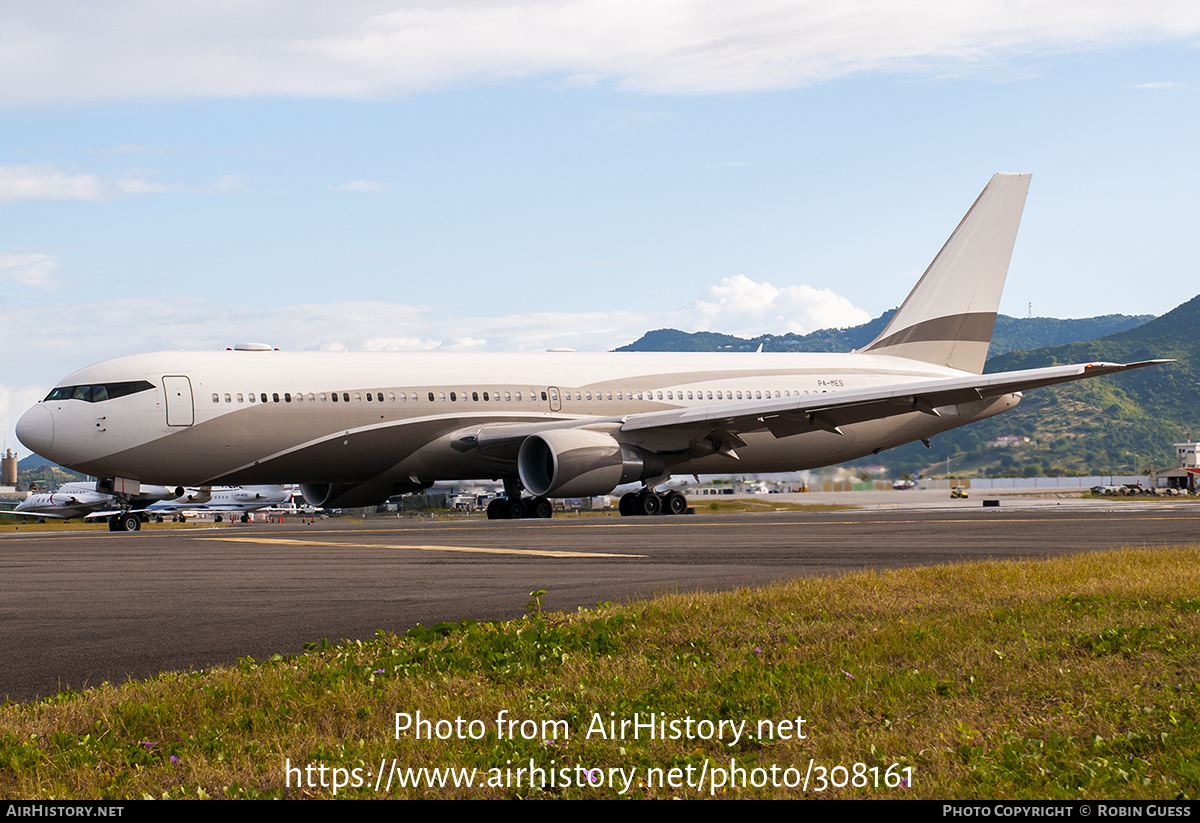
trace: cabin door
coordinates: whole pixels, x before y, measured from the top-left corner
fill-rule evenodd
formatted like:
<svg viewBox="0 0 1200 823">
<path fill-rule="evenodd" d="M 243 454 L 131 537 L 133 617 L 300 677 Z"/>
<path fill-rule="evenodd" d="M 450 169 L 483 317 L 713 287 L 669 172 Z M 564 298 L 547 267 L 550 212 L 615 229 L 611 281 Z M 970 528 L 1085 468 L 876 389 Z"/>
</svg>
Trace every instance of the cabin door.
<svg viewBox="0 0 1200 823">
<path fill-rule="evenodd" d="M 553 386 L 548 387 L 549 405 L 551 411 L 561 411 L 561 403 L 559 389 Z"/>
<path fill-rule="evenodd" d="M 188 376 L 163 376 L 164 393 L 166 400 L 166 422 L 168 426 L 191 426 L 194 421 L 194 408 L 191 385 Z"/>
</svg>

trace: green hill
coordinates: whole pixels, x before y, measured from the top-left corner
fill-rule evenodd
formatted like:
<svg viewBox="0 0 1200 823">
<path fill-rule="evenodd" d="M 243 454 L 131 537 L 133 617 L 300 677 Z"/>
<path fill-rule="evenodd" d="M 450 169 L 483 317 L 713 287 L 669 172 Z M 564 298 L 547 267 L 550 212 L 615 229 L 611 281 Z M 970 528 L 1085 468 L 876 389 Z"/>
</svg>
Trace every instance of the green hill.
<svg viewBox="0 0 1200 823">
<path fill-rule="evenodd" d="M 664 329 L 648 332 L 635 342 L 617 349 L 617 351 L 712 351 L 753 352 L 761 346 L 765 352 L 847 352 L 866 345 L 880 333 L 896 310 L 891 310 L 865 324 L 843 329 L 825 329 L 807 334 L 763 335 L 750 339 L 712 332 L 689 333 L 673 329 Z M 1017 318 L 1001 315 L 997 319 L 990 352 L 994 355 L 1018 349 L 1032 349 L 1086 340 L 1135 328 L 1151 320 L 1152 316 L 1109 315 L 1083 319 Z"/>
<path fill-rule="evenodd" d="M 952 475 L 1128 474 L 1137 469 L 1170 468 L 1176 464 L 1172 445 L 1200 432 L 1200 295 L 1168 313 L 1139 327 L 1093 340 L 999 354 L 988 360 L 984 371 L 993 372 L 1093 361 L 1130 362 L 1171 357 L 1175 362 L 1102 378 L 1031 391 L 1017 408 L 1003 415 L 935 437 L 929 450 L 918 444 L 910 444 L 881 454 L 871 462 L 883 462 L 895 473 L 921 471 L 928 474 L 944 474 L 948 456 Z M 1005 434 L 1029 436 L 1031 444 L 1006 448 L 988 447 L 987 442 Z"/>
</svg>

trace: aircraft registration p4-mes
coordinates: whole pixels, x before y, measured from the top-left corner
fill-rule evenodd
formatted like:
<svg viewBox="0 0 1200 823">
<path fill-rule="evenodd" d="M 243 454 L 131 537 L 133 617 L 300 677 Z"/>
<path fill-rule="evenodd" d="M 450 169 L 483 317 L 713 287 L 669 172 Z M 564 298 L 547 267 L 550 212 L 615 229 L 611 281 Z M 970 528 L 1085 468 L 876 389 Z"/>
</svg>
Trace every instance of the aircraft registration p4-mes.
<svg viewBox="0 0 1200 823">
<path fill-rule="evenodd" d="M 782 472 L 831 465 L 937 434 L 1012 409 L 1025 390 L 1132 369 L 1163 361 L 1118 364 L 1101 362 L 981 374 L 1031 176 L 999 173 L 993 177 L 878 338 L 853 353 L 366 353 L 282 352 L 257 343 L 217 352 L 144 354 L 106 361 L 70 374 L 19 420 L 16 433 L 27 447 L 54 462 L 101 478 L 102 489 L 136 491 L 140 482 L 187 485 L 299 483 L 307 503 L 321 507 L 363 507 L 445 480 L 502 479 L 507 496 L 488 507 L 492 519 L 550 516 L 550 498 L 602 495 L 623 484 L 641 482 L 642 489 L 621 498 L 625 516 L 684 511 L 682 494 L 654 491 L 673 474 Z"/>
</svg>

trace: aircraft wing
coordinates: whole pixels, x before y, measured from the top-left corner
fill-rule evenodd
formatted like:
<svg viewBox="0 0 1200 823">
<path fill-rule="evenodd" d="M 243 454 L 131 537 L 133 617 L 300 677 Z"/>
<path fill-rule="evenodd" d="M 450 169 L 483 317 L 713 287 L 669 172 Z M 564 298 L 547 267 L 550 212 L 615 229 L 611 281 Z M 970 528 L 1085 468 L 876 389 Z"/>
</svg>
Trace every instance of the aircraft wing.
<svg viewBox="0 0 1200 823">
<path fill-rule="evenodd" d="M 896 383 L 880 387 L 683 408 L 635 414 L 607 420 L 561 420 L 550 423 L 498 424 L 486 425 L 458 433 L 451 445 L 462 450 L 477 448 L 501 458 L 513 454 L 527 436 L 552 430 L 581 427 L 607 431 L 623 440 L 639 441 L 659 434 L 709 432 L 721 432 L 731 436 L 720 439 L 735 446 L 737 433 L 768 429 L 778 438 L 818 430 L 840 433 L 841 426 L 918 411 L 941 417 L 938 408 L 1164 363 L 1171 360 L 1150 360 L 1126 364 L 1101 362 Z"/>
<path fill-rule="evenodd" d="M 1101 362 L 900 383 L 868 389 L 833 392 L 718 406 L 696 407 L 632 415 L 623 422 L 620 431 L 627 432 L 671 426 L 708 426 L 733 432 L 767 428 L 778 437 L 819 429 L 835 432 L 840 426 L 917 411 L 940 416 L 936 408 L 1134 369 L 1170 361 L 1152 360 L 1128 364 Z"/>
<path fill-rule="evenodd" d="M 19 511 L 14 509 L 12 510 L 0 510 L 0 514 L 5 515 L 11 515 L 38 518 L 65 519 L 71 519 L 61 514 L 56 514 L 31 511 Z"/>
</svg>

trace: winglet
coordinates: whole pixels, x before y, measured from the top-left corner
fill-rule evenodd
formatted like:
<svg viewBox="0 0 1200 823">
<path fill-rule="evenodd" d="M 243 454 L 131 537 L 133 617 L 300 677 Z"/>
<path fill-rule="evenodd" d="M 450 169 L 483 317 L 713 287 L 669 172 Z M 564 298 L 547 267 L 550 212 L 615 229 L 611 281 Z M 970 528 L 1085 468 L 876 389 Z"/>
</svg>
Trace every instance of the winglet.
<svg viewBox="0 0 1200 823">
<path fill-rule="evenodd" d="M 1031 176 L 1030 174 L 995 174 L 881 334 L 861 351 L 909 358 L 975 373 L 982 372 Z"/>
</svg>

